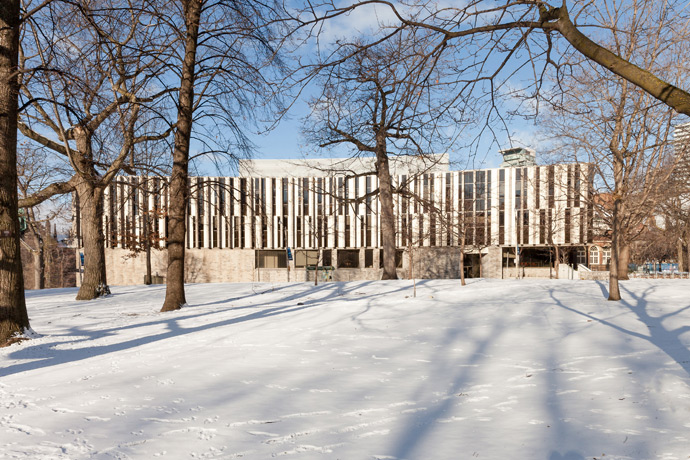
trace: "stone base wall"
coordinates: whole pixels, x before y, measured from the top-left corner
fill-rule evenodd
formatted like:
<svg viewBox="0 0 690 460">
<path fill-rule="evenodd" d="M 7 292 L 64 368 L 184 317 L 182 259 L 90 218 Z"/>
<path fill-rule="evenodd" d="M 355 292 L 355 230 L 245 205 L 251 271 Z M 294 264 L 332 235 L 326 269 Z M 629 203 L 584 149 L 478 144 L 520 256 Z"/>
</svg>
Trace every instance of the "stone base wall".
<svg viewBox="0 0 690 460">
<path fill-rule="evenodd" d="M 482 256 L 482 277 L 489 278 L 502 278 L 502 248 L 498 247 L 489 247 L 486 254 Z"/>
<path fill-rule="evenodd" d="M 578 270 L 580 279 L 585 280 L 608 281 L 609 277 L 609 271 L 590 271 Z"/>
<path fill-rule="evenodd" d="M 250 249 L 223 250 L 217 249 L 185 249 L 185 263 L 186 269 L 185 282 L 192 283 L 233 282 L 249 282 L 256 281 L 255 264 L 255 251 Z M 130 285 L 143 284 L 146 271 L 146 257 L 145 253 L 134 254 L 130 251 L 118 248 L 106 249 L 107 280 L 109 285 Z M 167 250 L 151 250 L 152 275 L 162 277 L 164 283 L 167 269 Z"/>
<path fill-rule="evenodd" d="M 186 249 L 186 282 L 193 283 L 238 282 L 288 282 L 301 282 L 314 281 L 315 271 L 303 268 L 295 268 L 292 261 L 289 274 L 287 268 L 256 268 L 255 263 L 256 257 L 254 249 Z M 460 279 L 460 250 L 456 247 L 414 248 L 413 258 L 414 264 L 412 276 L 417 279 Z M 127 250 L 109 247 L 106 252 L 107 275 L 109 285 L 128 285 L 143 284 L 146 268 L 145 253 L 133 254 Z M 485 249 L 483 254 L 473 254 L 465 258 L 467 265 L 473 264 L 469 276 L 492 278 L 515 278 L 515 267 L 507 268 L 501 266 L 501 247 L 491 247 Z M 326 273 L 318 271 L 319 281 L 324 281 L 325 276 L 332 281 L 381 280 L 382 268 L 349 268 L 347 269 L 336 269 Z M 151 254 L 152 264 L 152 273 L 156 280 L 164 283 L 167 266 L 167 250 L 153 250 Z M 521 268 L 521 277 L 549 278 L 549 268 Z M 410 255 L 406 250 L 403 255 L 403 267 L 398 269 L 398 278 L 405 279 L 410 277 L 409 265 Z M 373 267 L 380 267 L 379 251 L 375 249 Z M 364 250 L 360 250 L 360 266 L 364 266 Z M 333 262 L 337 261 L 337 252 L 333 250 Z"/>
</svg>

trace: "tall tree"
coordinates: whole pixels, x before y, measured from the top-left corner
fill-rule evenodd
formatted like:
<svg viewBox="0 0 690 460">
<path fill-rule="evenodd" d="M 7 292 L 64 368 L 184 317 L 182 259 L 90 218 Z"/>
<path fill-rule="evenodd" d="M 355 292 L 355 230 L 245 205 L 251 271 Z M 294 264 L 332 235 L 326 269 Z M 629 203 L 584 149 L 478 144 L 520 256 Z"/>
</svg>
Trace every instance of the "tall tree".
<svg viewBox="0 0 690 460">
<path fill-rule="evenodd" d="M 17 124 L 19 83 L 18 64 L 20 25 L 20 0 L 8 0 L 0 3 L 0 178 L 0 254 L 0 346 L 8 345 L 19 335 L 30 326 L 24 297 L 22 265 L 21 266 L 17 198 Z"/>
<path fill-rule="evenodd" d="M 600 213 L 608 218 L 612 239 L 609 291 L 609 300 L 620 300 L 619 279 L 627 278 L 629 247 L 664 197 L 674 162 L 678 158 L 671 155 L 671 134 L 677 118 L 675 112 L 626 80 L 611 73 L 576 54 L 570 54 L 568 61 L 569 67 L 560 83 L 562 91 L 554 100 L 555 112 L 549 112 L 546 122 L 557 145 L 572 160 L 592 163 L 598 177 L 599 193 L 605 193 L 608 198 L 600 201 L 604 206 Z M 609 30 L 612 37 L 609 47 L 626 61 L 635 62 L 674 83 L 684 82 L 690 62 L 683 58 L 688 55 L 687 36 L 668 35 L 663 18 L 656 16 L 657 11 L 647 2 L 634 0 L 629 3 L 635 6 L 635 15 L 602 15 L 597 19 L 600 26 Z"/>
<path fill-rule="evenodd" d="M 166 284 L 166 295 L 161 311 L 169 311 L 180 309 L 186 302 L 184 287 L 185 259 L 186 208 L 188 200 L 188 174 L 190 154 L 189 154 L 193 121 L 194 103 L 194 91 L 196 80 L 197 52 L 203 0 L 182 0 L 184 26 L 184 57 L 182 61 L 178 108 L 177 124 L 174 138 L 173 165 L 169 190 L 170 197 L 168 210 L 169 228 L 167 245 L 168 261 Z"/>
<path fill-rule="evenodd" d="M 104 293 L 107 287 L 103 230 L 103 191 L 123 167 L 138 143 L 165 138 L 167 133 L 147 134 L 141 115 L 144 102 L 149 103 L 167 91 L 154 92 L 150 85 L 160 72 L 161 62 L 145 52 L 151 48 L 157 28 L 141 26 L 150 18 L 143 9 L 136 9 L 126 0 L 101 0 L 94 2 L 55 3 L 27 23 L 21 50 L 21 68 L 36 67 L 45 71 L 24 74 L 21 90 L 26 102 L 19 127 L 22 134 L 32 141 L 53 151 L 72 167 L 73 175 L 69 180 L 52 184 L 26 200 L 34 204 L 52 193 L 74 190 L 80 219 L 79 224 L 84 251 L 84 277 L 77 297 L 78 301 L 92 299 Z"/>
<path fill-rule="evenodd" d="M 57 197 L 44 207 L 38 206 L 24 207 L 19 211 L 23 213 L 26 224 L 26 229 L 21 239 L 22 245 L 30 253 L 33 260 L 32 266 L 34 270 L 33 289 L 43 289 L 45 285 L 46 273 L 46 264 L 52 243 L 50 223 L 64 216 L 69 207 L 67 200 Z M 23 198 L 33 195 L 37 191 L 44 190 L 53 183 L 55 177 L 60 175 L 59 168 L 50 159 L 52 152 L 44 148 L 33 149 L 25 147 L 18 150 L 18 190 L 21 204 Z"/>
<path fill-rule="evenodd" d="M 380 204 L 380 219 L 383 253 L 383 279 L 397 279 L 396 258 L 396 221 L 393 198 L 396 186 L 391 175 L 390 158 L 407 156 L 423 160 L 432 169 L 436 158 L 429 154 L 444 150 L 454 139 L 453 132 L 458 129 L 450 119 L 454 111 L 450 110 L 448 102 L 441 94 L 454 84 L 447 81 L 447 69 L 436 61 L 438 56 L 427 54 L 434 44 L 425 40 L 425 33 L 400 35 L 380 46 L 371 46 L 357 41 L 341 47 L 336 51 L 335 65 L 328 61 L 316 67 L 321 93 L 311 101 L 311 112 L 306 121 L 305 135 L 321 148 L 343 145 L 349 146 L 352 156 L 374 156 Z"/>
<path fill-rule="evenodd" d="M 237 158 L 247 154 L 252 148 L 242 128 L 265 108 L 269 114 L 272 108 L 280 109 L 280 91 L 273 83 L 273 77 L 283 67 L 279 57 L 279 48 L 284 37 L 274 33 L 281 26 L 275 21 L 283 15 L 280 3 L 276 1 L 258 2 L 247 0 L 174 0 L 168 10 L 159 12 L 159 19 L 166 24 L 179 47 L 173 48 L 169 65 L 170 70 L 180 81 L 176 104 L 177 113 L 169 203 L 168 262 L 165 299 L 161 311 L 169 311 L 181 308 L 186 302 L 184 287 L 185 269 L 184 261 L 186 224 L 185 215 L 188 198 L 188 177 L 192 147 L 200 153 L 209 152 Z"/>
</svg>

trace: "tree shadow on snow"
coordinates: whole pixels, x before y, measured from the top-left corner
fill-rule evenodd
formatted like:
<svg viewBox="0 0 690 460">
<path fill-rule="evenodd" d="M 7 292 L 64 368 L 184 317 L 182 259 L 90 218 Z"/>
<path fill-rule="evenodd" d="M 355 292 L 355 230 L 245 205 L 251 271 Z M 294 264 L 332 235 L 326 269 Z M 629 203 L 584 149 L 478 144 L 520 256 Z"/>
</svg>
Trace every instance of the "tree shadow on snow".
<svg viewBox="0 0 690 460">
<path fill-rule="evenodd" d="M 637 294 L 621 284 L 620 290 L 622 294 L 620 304 L 626 307 L 647 327 L 649 334 L 640 333 L 626 328 L 606 319 L 600 318 L 591 313 L 587 313 L 568 306 L 555 297 L 554 292 L 549 293 L 556 304 L 560 307 L 609 327 L 617 331 L 648 342 L 665 353 L 684 369 L 687 375 L 690 376 L 690 349 L 681 341 L 680 336 L 685 333 L 690 331 L 690 325 L 685 325 L 672 329 L 666 329 L 663 324 L 664 321 L 680 314 L 690 309 L 690 304 L 659 316 L 653 316 L 648 310 L 650 306 L 647 297 L 656 290 L 658 286 L 650 286 L 641 294 Z M 604 283 L 599 282 L 600 289 L 605 292 Z"/>
<path fill-rule="evenodd" d="M 55 348 L 66 343 L 61 341 L 46 343 L 28 342 L 8 355 L 9 359 L 25 359 L 33 361 L 16 364 L 0 369 L 0 375 L 7 376 L 18 373 L 91 358 L 138 347 L 183 335 L 191 334 L 220 327 L 281 316 L 320 306 L 359 290 L 373 281 L 360 283 L 348 283 L 354 285 L 346 289 L 334 283 L 328 283 L 317 286 L 311 286 L 294 294 L 257 305 L 242 306 L 238 307 L 230 306 L 226 308 L 208 311 L 203 307 L 222 302 L 213 302 L 199 306 L 191 305 L 175 312 L 164 313 L 157 315 L 155 320 L 104 329 L 92 329 L 88 327 L 71 327 L 66 334 L 55 334 L 54 337 L 65 336 L 80 336 L 84 338 L 70 341 L 69 344 L 86 343 L 111 336 L 130 329 L 137 329 L 166 324 L 166 330 L 152 335 L 140 336 L 121 342 L 98 346 L 84 346 L 77 349 L 65 349 Z M 240 311 L 246 309 L 260 309 L 245 315 L 190 327 L 181 326 L 179 322 L 215 316 L 232 311 Z M 381 295 L 380 289 L 369 294 L 358 292 L 358 299 Z M 321 297 L 307 298 L 322 293 Z M 84 303 L 83 308 L 89 308 L 89 303 Z"/>
</svg>

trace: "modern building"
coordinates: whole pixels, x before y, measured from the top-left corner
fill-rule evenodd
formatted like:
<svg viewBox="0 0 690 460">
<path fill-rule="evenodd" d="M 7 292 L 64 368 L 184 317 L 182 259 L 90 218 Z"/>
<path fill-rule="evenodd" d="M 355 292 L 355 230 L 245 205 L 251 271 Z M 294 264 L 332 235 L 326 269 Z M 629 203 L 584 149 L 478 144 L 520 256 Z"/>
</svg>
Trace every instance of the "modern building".
<svg viewBox="0 0 690 460">
<path fill-rule="evenodd" d="M 305 281 L 317 276 L 335 280 L 379 279 L 381 275 L 381 252 L 380 203 L 377 197 L 378 180 L 372 158 L 351 160 L 256 160 L 240 163 L 240 177 L 194 177 L 189 179 L 190 197 L 187 218 L 187 282 L 278 281 Z M 400 278 L 460 278 L 460 253 L 465 250 L 465 275 L 471 277 L 516 277 L 519 268 L 520 276 L 551 276 L 556 246 L 566 269 L 560 276 L 573 276 L 573 269 L 588 262 L 593 216 L 588 164 L 534 165 L 534 151 L 506 149 L 503 168 L 452 172 L 446 155 L 397 159 L 391 163 L 395 193 L 397 259 Z M 141 284 L 145 273 L 145 259 L 140 251 L 146 238 L 153 243 L 152 259 L 154 275 L 166 275 L 167 183 L 165 178 L 121 177 L 106 190 L 104 226 L 109 284 Z"/>
</svg>

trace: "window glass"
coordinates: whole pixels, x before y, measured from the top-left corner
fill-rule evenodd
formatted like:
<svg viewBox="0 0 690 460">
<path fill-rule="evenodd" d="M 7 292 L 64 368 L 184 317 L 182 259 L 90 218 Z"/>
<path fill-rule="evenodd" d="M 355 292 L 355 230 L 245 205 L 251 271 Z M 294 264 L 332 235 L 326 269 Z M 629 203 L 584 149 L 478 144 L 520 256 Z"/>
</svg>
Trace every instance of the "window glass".
<svg viewBox="0 0 690 460">
<path fill-rule="evenodd" d="M 603 250 L 602 264 L 608 264 L 610 263 L 611 253 L 611 249 L 609 248 L 607 248 Z"/>
<path fill-rule="evenodd" d="M 330 249 L 326 249 L 322 251 L 322 258 L 321 265 L 324 266 L 328 267 L 333 265 L 332 262 L 332 254 Z"/>
<path fill-rule="evenodd" d="M 256 264 L 257 268 L 287 268 L 287 256 L 285 250 L 257 250 L 256 253 Z"/>
<path fill-rule="evenodd" d="M 365 268 L 373 268 L 373 253 L 374 253 L 373 249 L 365 249 Z"/>
<path fill-rule="evenodd" d="M 359 268 L 359 250 L 337 250 L 338 268 Z"/>
<path fill-rule="evenodd" d="M 599 263 L 599 248 L 595 246 L 594 246 L 590 248 L 590 264 L 593 265 L 598 265 Z"/>
<path fill-rule="evenodd" d="M 318 262 L 318 250 L 296 250 L 295 253 L 295 268 L 303 268 L 307 266 L 316 266 Z"/>
</svg>

